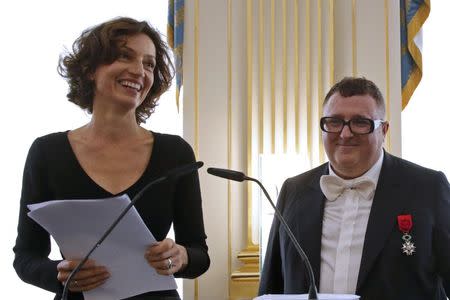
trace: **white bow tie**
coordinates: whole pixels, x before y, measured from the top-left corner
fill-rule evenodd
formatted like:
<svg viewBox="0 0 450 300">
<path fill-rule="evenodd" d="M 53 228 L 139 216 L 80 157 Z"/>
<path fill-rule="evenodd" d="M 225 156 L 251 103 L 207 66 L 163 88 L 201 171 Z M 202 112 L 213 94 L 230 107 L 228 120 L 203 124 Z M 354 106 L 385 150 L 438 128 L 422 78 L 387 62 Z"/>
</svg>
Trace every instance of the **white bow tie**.
<svg viewBox="0 0 450 300">
<path fill-rule="evenodd" d="M 360 177 L 356 179 L 352 180 L 344 180 L 336 176 L 330 175 L 323 175 L 320 179 L 320 186 L 323 193 L 329 201 L 334 201 L 347 189 L 351 189 L 356 191 L 365 199 L 371 199 L 373 195 L 372 194 L 375 189 L 375 185 L 373 181 L 366 177 Z"/>
</svg>

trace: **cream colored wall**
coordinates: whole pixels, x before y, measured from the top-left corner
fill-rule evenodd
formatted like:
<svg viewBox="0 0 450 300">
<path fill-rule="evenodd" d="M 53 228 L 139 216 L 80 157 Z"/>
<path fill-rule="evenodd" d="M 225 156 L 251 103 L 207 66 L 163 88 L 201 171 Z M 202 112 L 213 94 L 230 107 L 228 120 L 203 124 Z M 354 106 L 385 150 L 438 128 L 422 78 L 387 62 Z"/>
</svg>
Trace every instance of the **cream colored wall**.
<svg viewBox="0 0 450 300">
<path fill-rule="evenodd" d="M 208 237 L 207 241 L 211 258 L 211 265 L 209 271 L 198 279 L 198 289 L 192 280 L 184 280 L 185 299 L 226 299 L 228 294 L 228 280 L 231 269 L 236 267 L 237 261 L 232 259 L 245 243 L 246 235 L 241 233 L 246 223 L 246 204 L 244 200 L 244 185 L 233 184 L 228 192 L 228 182 L 206 174 L 206 168 L 213 166 L 225 168 L 229 167 L 242 170 L 246 166 L 245 147 L 245 120 L 246 112 L 245 107 L 233 104 L 232 121 L 233 140 L 229 143 L 227 138 L 229 125 L 228 114 L 229 89 L 228 84 L 228 67 L 227 19 L 228 1 L 195 1 L 186 1 L 185 16 L 184 77 L 183 103 L 184 137 L 194 146 L 198 160 L 205 161 L 205 167 L 200 171 L 205 224 Z M 233 86 L 232 95 L 234 103 L 245 102 L 245 68 L 239 70 L 240 65 L 245 66 L 245 61 L 236 48 L 232 50 L 235 57 L 233 62 L 238 73 L 233 74 Z M 245 44 L 245 31 L 240 31 L 235 28 L 234 45 Z M 234 13 L 238 19 L 244 20 L 243 10 L 237 8 Z M 228 219 L 228 210 L 229 200 L 233 209 L 232 220 Z M 232 152 L 232 165 L 228 166 L 228 155 Z M 196 15 L 198 19 L 198 30 L 196 34 L 195 26 Z M 198 44 L 193 43 L 198 33 Z M 198 66 L 194 65 L 198 57 Z M 232 241 L 227 237 L 232 234 Z"/>
<path fill-rule="evenodd" d="M 248 115 L 249 102 L 254 111 L 257 102 L 259 75 L 257 66 L 258 44 L 258 7 L 261 2 L 270 9 L 271 0 L 185 0 L 184 84 L 183 99 L 184 136 L 194 148 L 198 159 L 205 162 L 205 167 L 200 171 L 204 214 L 211 264 L 209 271 L 197 280 L 185 280 L 184 299 L 228 299 L 230 274 L 241 265 L 237 260 L 237 253 L 246 248 L 252 243 L 248 219 L 248 193 L 245 183 L 232 183 L 206 174 L 206 168 L 214 166 L 251 172 L 255 169 L 248 165 L 249 160 L 254 162 L 254 150 L 259 126 L 257 110 Z M 387 146 L 393 154 L 400 155 L 400 77 L 399 14 L 396 1 L 380 0 L 322 0 L 320 7 L 315 0 L 298 0 L 300 25 L 307 16 L 306 7 L 310 5 L 311 30 L 309 43 L 310 51 L 310 96 L 318 101 L 321 94 L 325 93 L 333 80 L 338 80 L 346 75 L 364 76 L 375 81 L 387 98 L 391 132 Z M 305 86 L 306 47 L 307 43 L 304 35 L 300 35 L 300 85 Z M 265 71 L 264 85 L 270 85 L 270 72 Z M 322 81 L 318 80 L 317 65 L 322 64 Z M 247 32 L 249 17 L 254 29 L 252 35 Z M 276 97 L 276 105 L 280 107 L 283 97 Z M 306 98 L 306 90 L 300 90 L 300 98 Z M 284 0 L 276 0 L 272 4 L 281 6 Z M 290 7 L 296 0 L 287 0 L 286 4 Z M 249 45 L 254 49 L 250 56 L 247 52 Z M 265 58 L 265 65 L 270 67 L 270 58 Z M 317 32 L 320 19 L 321 35 Z M 321 37 L 322 41 L 320 52 L 318 41 Z M 247 57 L 253 57 L 250 65 Z M 247 8 L 254 13 L 247 14 Z M 263 127 L 268 126 L 265 119 Z M 316 54 L 321 53 L 321 60 Z M 251 116 L 252 123 L 247 123 Z M 293 55 L 290 48 L 289 56 Z"/>
</svg>

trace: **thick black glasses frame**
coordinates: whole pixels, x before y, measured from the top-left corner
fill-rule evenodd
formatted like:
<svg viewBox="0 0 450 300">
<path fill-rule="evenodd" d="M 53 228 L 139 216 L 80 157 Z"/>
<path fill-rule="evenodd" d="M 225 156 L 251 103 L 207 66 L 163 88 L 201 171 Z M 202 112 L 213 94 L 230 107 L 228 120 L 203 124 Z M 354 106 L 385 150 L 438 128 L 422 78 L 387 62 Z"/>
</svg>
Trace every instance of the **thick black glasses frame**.
<svg viewBox="0 0 450 300">
<path fill-rule="evenodd" d="M 346 121 L 342 119 L 333 117 L 322 117 L 320 120 L 320 126 L 323 131 L 329 133 L 341 133 L 344 127 L 347 125 L 352 133 L 352 134 L 361 135 L 370 134 L 382 124 L 384 123 L 384 121 L 380 119 L 374 120 L 366 118 L 357 118 L 351 119 Z M 356 120 L 362 120 L 369 121 L 371 126 L 369 131 L 365 133 L 361 133 L 353 132 L 353 131 L 350 125 L 353 120 L 353 122 Z M 326 120 L 331 120 L 329 119 L 341 122 L 342 126 L 340 130 L 338 131 L 330 131 L 326 130 L 325 125 Z"/>
</svg>

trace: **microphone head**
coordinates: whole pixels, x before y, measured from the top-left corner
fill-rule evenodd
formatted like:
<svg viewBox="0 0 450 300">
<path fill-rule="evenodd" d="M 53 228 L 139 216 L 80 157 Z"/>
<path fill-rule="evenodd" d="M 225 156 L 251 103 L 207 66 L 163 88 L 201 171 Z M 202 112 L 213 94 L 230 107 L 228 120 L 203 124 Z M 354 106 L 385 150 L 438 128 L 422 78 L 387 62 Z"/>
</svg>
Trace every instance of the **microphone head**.
<svg viewBox="0 0 450 300">
<path fill-rule="evenodd" d="M 209 174 L 227 179 L 241 182 L 247 179 L 246 175 L 244 173 L 237 171 L 225 169 L 215 168 L 208 168 L 207 171 Z"/>
</svg>

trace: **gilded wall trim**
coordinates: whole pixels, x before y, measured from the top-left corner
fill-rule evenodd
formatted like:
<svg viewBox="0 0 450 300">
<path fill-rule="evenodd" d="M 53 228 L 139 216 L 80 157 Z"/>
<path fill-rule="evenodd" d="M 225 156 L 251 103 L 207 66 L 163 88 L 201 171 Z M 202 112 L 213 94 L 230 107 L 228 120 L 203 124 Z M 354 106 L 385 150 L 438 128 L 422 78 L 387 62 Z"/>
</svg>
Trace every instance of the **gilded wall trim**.
<svg viewBox="0 0 450 300">
<path fill-rule="evenodd" d="M 232 151 L 232 116 L 232 53 L 232 0 L 228 0 L 227 7 L 227 63 L 228 61 L 227 70 L 228 74 L 227 75 L 227 110 L 228 108 L 227 117 L 227 168 L 232 170 L 232 158 L 233 160 Z M 228 257 L 227 261 L 228 273 L 228 278 L 232 279 L 231 278 L 232 270 L 232 263 L 233 259 L 232 254 L 232 215 L 233 209 L 231 195 L 231 182 L 229 179 L 227 182 L 227 219 L 228 229 L 227 233 L 228 245 Z M 228 287 L 228 291 L 229 297 L 232 293 L 231 288 L 231 284 L 229 281 Z"/>
<path fill-rule="evenodd" d="M 275 0 L 271 0 L 270 5 L 271 6 L 270 13 L 271 19 L 270 17 L 271 31 L 270 47 L 271 51 L 270 53 L 271 55 L 270 60 L 271 66 L 270 70 L 271 76 L 271 85 L 270 89 L 271 93 L 271 153 L 275 153 L 275 126 L 276 120 L 275 101 L 276 103 L 275 94 Z"/>
<path fill-rule="evenodd" d="M 287 123 L 288 119 L 287 112 L 287 79 L 288 75 L 287 64 L 287 16 L 286 0 L 282 0 L 282 47 L 283 55 L 282 64 L 282 81 L 283 85 L 282 89 L 283 99 L 283 152 L 286 153 L 287 151 Z"/>
<path fill-rule="evenodd" d="M 305 48 L 306 52 L 306 81 L 305 79 L 306 87 L 305 85 L 306 92 L 307 114 L 306 112 L 307 124 L 307 155 L 310 161 L 312 161 L 312 147 L 313 133 L 311 129 L 313 125 L 311 97 L 311 19 L 310 15 L 311 11 L 311 0 L 306 0 L 306 16 L 305 20 L 306 42 Z"/>
<path fill-rule="evenodd" d="M 357 28 L 356 21 L 357 15 L 356 17 L 357 12 L 356 5 L 356 0 L 352 0 L 352 72 L 353 76 L 357 76 L 357 34 L 356 32 Z"/>
<path fill-rule="evenodd" d="M 194 152 L 198 160 L 200 159 L 199 148 L 199 5 L 198 0 L 195 0 L 194 3 L 195 7 L 194 14 Z M 199 280 L 195 278 L 194 283 L 194 299 L 197 300 L 199 299 Z"/>
<path fill-rule="evenodd" d="M 329 85 L 330 87 L 334 85 L 335 81 L 335 19 L 334 4 L 334 0 L 329 0 L 329 35 L 328 33 L 329 41 L 329 48 L 328 46 L 329 54 Z"/>
<path fill-rule="evenodd" d="M 384 3 L 385 28 L 385 51 L 386 63 L 385 61 L 386 68 L 386 72 L 385 76 L 386 80 L 386 93 L 385 97 L 386 105 L 386 120 L 390 120 L 391 116 L 391 112 L 390 108 L 391 104 L 390 93 L 391 95 L 390 82 L 390 55 L 389 32 L 389 5 L 388 0 L 385 0 Z M 391 134 L 389 130 L 386 137 L 386 148 L 391 151 Z"/>
<path fill-rule="evenodd" d="M 264 29 L 264 0 L 259 0 L 259 20 L 258 18 L 259 35 L 259 82 L 262 83 L 264 82 L 264 72 L 265 74 L 264 65 L 265 46 Z M 259 88 L 259 132 L 259 153 L 264 153 L 264 85 L 260 83 Z"/>
<path fill-rule="evenodd" d="M 294 60 L 294 100 L 295 122 L 295 149 L 297 154 L 300 153 L 300 113 L 299 108 L 300 110 L 299 81 L 299 72 L 300 68 L 299 63 L 299 29 L 298 0 L 294 0 Z"/>
<path fill-rule="evenodd" d="M 247 175 L 252 177 L 253 156 L 252 158 L 253 140 L 252 138 L 253 134 L 253 94 L 252 90 L 253 82 L 253 14 L 252 16 L 253 8 L 253 0 L 247 0 Z M 251 183 L 247 181 L 247 196 L 248 208 L 247 215 L 248 219 L 247 234 L 247 242 L 249 246 L 253 245 L 252 238 L 252 208 L 253 204 L 252 197 L 252 190 Z"/>
<path fill-rule="evenodd" d="M 323 41 L 322 25 L 323 21 L 322 14 L 323 16 L 322 0 L 317 1 L 317 31 L 318 39 L 317 50 L 318 54 L 317 71 L 317 78 L 318 82 L 317 87 L 318 91 L 317 92 L 318 97 L 317 102 L 318 119 L 320 119 L 322 115 L 322 105 L 321 105 L 323 97 L 323 74 L 322 70 L 323 66 L 323 46 L 322 39 Z M 319 161 L 324 163 L 325 159 L 325 155 L 324 148 L 322 142 L 322 136 L 320 132 L 318 134 L 319 143 L 318 147 L 319 151 Z"/>
</svg>

